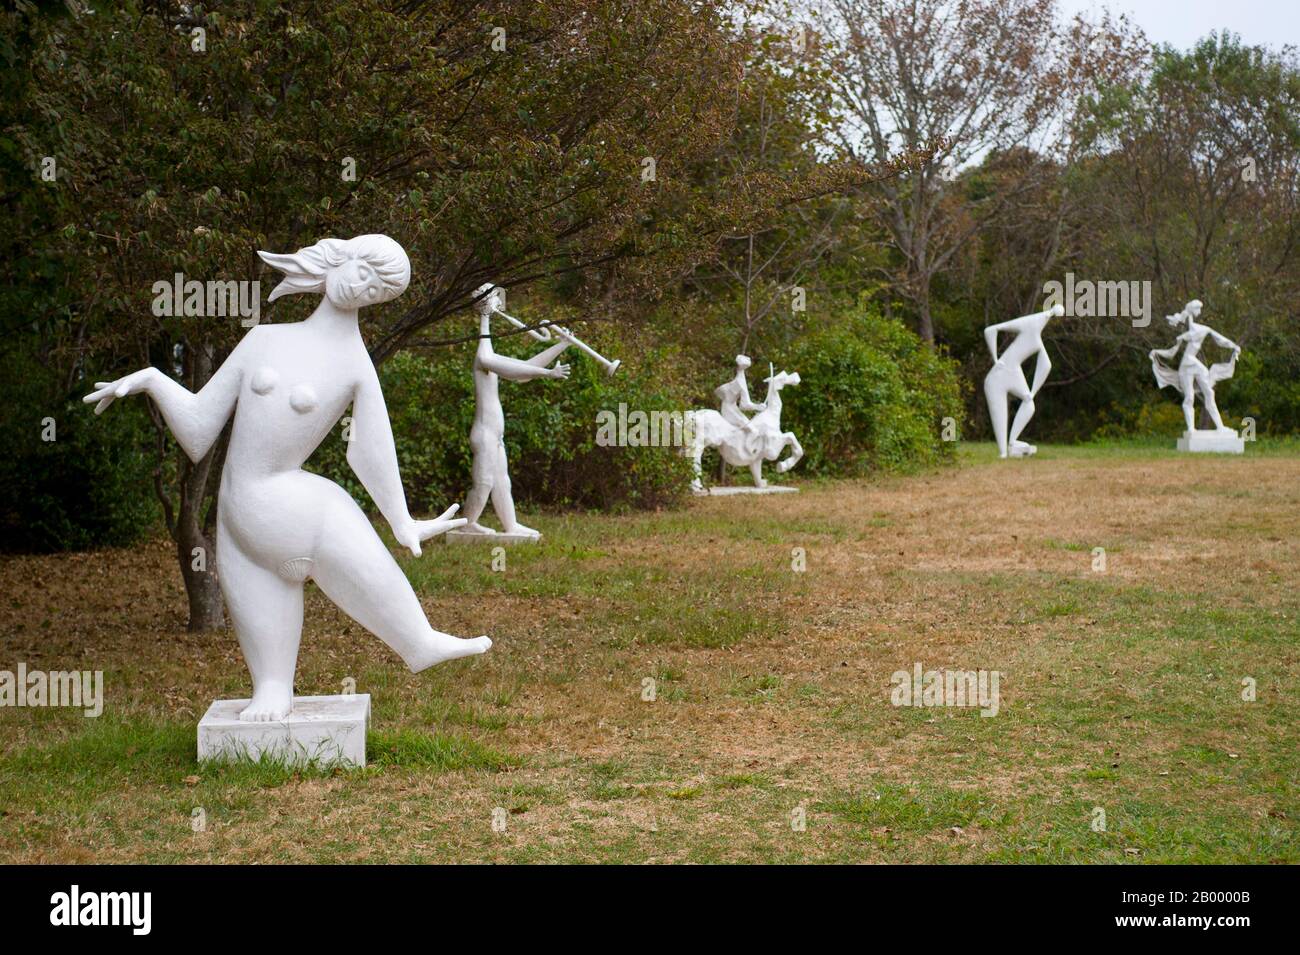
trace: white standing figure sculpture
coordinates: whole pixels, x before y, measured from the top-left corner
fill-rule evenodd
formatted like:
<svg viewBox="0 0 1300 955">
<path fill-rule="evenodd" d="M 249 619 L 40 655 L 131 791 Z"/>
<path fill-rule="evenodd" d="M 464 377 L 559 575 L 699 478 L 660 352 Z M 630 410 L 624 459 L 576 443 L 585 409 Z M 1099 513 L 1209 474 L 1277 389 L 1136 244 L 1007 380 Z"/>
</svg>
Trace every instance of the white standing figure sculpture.
<svg viewBox="0 0 1300 955">
<path fill-rule="evenodd" d="M 517 522 L 504 441 L 504 414 L 499 394 L 499 379 L 527 381 L 539 378 L 566 379 L 571 369 L 566 363 L 548 367 L 571 343 L 571 339 L 556 328 L 559 341 L 526 361 L 496 354 L 491 344 L 491 318 L 503 308 L 502 289 L 488 284 L 476 290 L 475 308 L 479 316 L 479 341 L 473 365 L 476 404 L 470 439 L 473 454 L 472 485 L 465 504 L 464 516 L 468 524 L 457 534 L 462 538 L 473 534 L 496 535 L 497 531 L 477 523 L 489 499 L 502 525 L 502 534 L 518 538 L 540 539 L 540 533 Z"/>
<path fill-rule="evenodd" d="M 1193 299 L 1178 313 L 1165 318 L 1175 329 L 1186 322 L 1186 328 L 1170 348 L 1153 350 L 1149 353 L 1155 378 L 1160 387 L 1172 386 L 1181 392 L 1186 430 L 1178 445 L 1180 450 L 1243 453 L 1244 445 L 1237 433 L 1224 424 L 1215 399 L 1214 389 L 1217 382 L 1231 378 L 1241 351 L 1239 346 L 1207 325 L 1196 322 L 1202 312 L 1202 302 Z M 1207 367 L 1200 359 L 1200 351 L 1207 337 L 1231 352 L 1230 360 Z M 1205 409 L 1215 425 L 1215 431 L 1199 431 L 1195 427 L 1195 396 L 1199 389 Z M 1183 350 L 1181 361 L 1176 369 L 1165 364 L 1161 359 L 1173 359 L 1181 346 Z"/>
<path fill-rule="evenodd" d="M 702 481 L 702 453 L 709 448 L 717 448 L 722 459 L 731 466 L 749 467 L 755 488 L 764 490 L 768 485 L 761 472 L 763 461 L 776 461 L 788 446 L 791 453 L 776 464 L 776 472 L 783 473 L 794 467 L 803 456 L 803 450 L 794 433 L 781 431 L 782 402 L 779 393 L 785 386 L 800 384 L 800 375 L 783 371 L 767 377 L 768 393 L 759 413 L 747 420 L 735 410 L 735 414 L 745 423 L 737 424 L 724 417 L 724 412 L 705 409 L 688 411 L 685 415 L 685 433 L 690 436 L 690 443 L 683 451 L 692 458 L 694 473 L 692 489 L 698 493 L 706 493 Z M 734 380 L 716 390 L 720 397 L 724 390 L 736 384 Z M 739 377 L 743 375 L 743 368 L 738 361 Z M 724 399 L 724 411 L 728 409 L 728 400 Z"/>
<path fill-rule="evenodd" d="M 392 433 L 379 380 L 357 325 L 359 308 L 398 297 L 410 281 L 410 263 L 401 245 L 385 235 L 364 235 L 349 240 L 325 239 L 290 256 L 258 252 L 265 262 L 286 275 L 269 300 L 291 293 L 321 293 L 322 300 L 308 319 L 295 323 L 259 325 L 251 329 L 197 395 L 151 367 L 112 382 L 100 382 L 86 400 L 100 414 L 116 399 L 141 392 L 152 398 L 185 454 L 197 463 L 209 450 L 234 415 L 219 491 L 216 527 L 216 565 L 221 589 L 254 684 L 252 699 L 239 715 L 242 721 L 277 721 L 287 719 L 293 706 L 293 682 L 303 622 L 303 583 L 310 578 L 344 611 L 394 649 L 414 673 L 450 659 L 486 652 L 492 642 L 485 636 L 464 640 L 432 629 L 409 582 L 361 508 L 342 487 L 301 467 L 351 405 L 353 419 L 346 459 L 390 525 L 397 542 L 419 556 L 422 541 L 464 523 L 453 506 L 434 520 L 414 520 L 407 510 Z"/>
<path fill-rule="evenodd" d="M 1049 320 L 1064 314 L 1063 305 L 1057 304 L 1049 309 L 986 327 L 984 334 L 994 364 L 984 380 L 984 389 L 1000 457 L 1024 457 L 1036 453 L 1036 447 L 1020 440 L 1020 435 L 1036 411 L 1034 399 L 1046 380 L 1051 367 L 1050 359 L 1043 343 L 1042 334 Z M 1027 359 L 1037 355 L 1033 386 L 1029 385 L 1022 366 Z M 998 332 L 1011 332 L 1015 337 L 1000 356 L 997 348 Z M 1015 417 L 1008 431 L 1009 403 L 1012 396 L 1020 401 Z"/>
<path fill-rule="evenodd" d="M 752 363 L 750 357 L 743 355 L 737 355 L 735 360 L 736 372 L 733 378 L 717 388 L 714 392 L 720 403 L 719 412 L 727 422 L 749 432 L 752 428 L 751 420 L 743 412 L 760 412 L 765 410 L 765 404 L 753 402 L 750 397 L 745 373 Z"/>
</svg>

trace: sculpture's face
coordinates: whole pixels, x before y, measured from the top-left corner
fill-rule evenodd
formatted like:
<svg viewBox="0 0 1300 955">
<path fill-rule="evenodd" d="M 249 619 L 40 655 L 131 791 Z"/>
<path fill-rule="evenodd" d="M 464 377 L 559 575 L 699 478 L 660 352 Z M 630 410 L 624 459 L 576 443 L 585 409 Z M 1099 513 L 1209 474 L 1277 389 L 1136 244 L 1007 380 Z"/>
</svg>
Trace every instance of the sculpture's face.
<svg viewBox="0 0 1300 955">
<path fill-rule="evenodd" d="M 1194 301 L 1187 306 L 1187 313 L 1194 319 L 1199 318 L 1202 308 L 1200 301 Z"/>
<path fill-rule="evenodd" d="M 384 294 L 384 287 L 382 279 L 376 270 L 363 259 L 352 258 L 330 271 L 326 278 L 326 295 L 333 304 L 345 310 L 352 310 L 381 301 Z"/>
<path fill-rule="evenodd" d="M 751 361 L 748 357 L 741 355 L 743 356 L 737 356 L 736 361 L 736 367 L 741 371 L 746 371 L 751 365 Z"/>
<path fill-rule="evenodd" d="M 479 287 L 475 292 L 476 301 L 475 310 L 481 316 L 486 316 L 503 307 L 503 290 L 497 286 L 484 285 Z"/>
</svg>

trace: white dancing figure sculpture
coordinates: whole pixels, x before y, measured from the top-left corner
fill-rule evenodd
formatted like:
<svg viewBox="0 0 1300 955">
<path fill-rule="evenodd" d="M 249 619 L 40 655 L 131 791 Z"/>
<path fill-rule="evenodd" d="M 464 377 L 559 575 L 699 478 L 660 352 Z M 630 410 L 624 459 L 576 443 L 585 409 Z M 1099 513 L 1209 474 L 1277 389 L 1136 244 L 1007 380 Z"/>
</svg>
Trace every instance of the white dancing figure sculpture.
<svg viewBox="0 0 1300 955">
<path fill-rule="evenodd" d="M 473 366 L 476 406 L 470 437 L 473 454 L 472 485 L 465 504 L 464 516 L 468 523 L 460 533 L 492 535 L 497 532 L 477 522 L 489 499 L 501 524 L 503 534 L 537 539 L 540 533 L 517 522 L 504 443 L 504 415 L 499 394 L 499 378 L 521 382 L 539 378 L 566 379 L 571 369 L 566 363 L 548 367 L 572 342 L 558 329 L 554 329 L 561 340 L 526 361 L 496 354 L 492 346 L 491 323 L 493 314 L 504 307 L 500 287 L 485 285 L 477 289 L 475 306 L 480 321 L 479 342 Z"/>
<path fill-rule="evenodd" d="M 735 360 L 736 372 L 732 379 L 715 389 L 715 396 L 719 399 L 720 405 L 719 412 L 727 422 L 749 432 L 752 428 L 751 420 L 744 412 L 762 412 L 766 406 L 762 403 L 755 403 L 751 400 L 746 379 L 746 372 L 752 363 L 750 358 L 744 355 L 737 355 Z"/>
<path fill-rule="evenodd" d="M 1238 345 L 1208 326 L 1197 322 L 1202 310 L 1202 302 L 1192 299 L 1179 313 L 1165 318 L 1175 328 L 1186 322 L 1186 328 L 1170 348 L 1153 350 L 1149 353 L 1155 378 L 1160 387 L 1173 386 L 1182 393 L 1186 431 L 1179 443 L 1179 449 L 1241 452 L 1244 448 L 1236 432 L 1224 425 L 1215 399 L 1214 388 L 1217 382 L 1232 378 L 1241 349 Z M 1229 361 L 1206 366 L 1200 359 L 1200 351 L 1207 337 L 1232 352 Z M 1199 389 L 1205 409 L 1216 427 L 1214 432 L 1198 431 L 1195 427 L 1195 396 Z M 1168 366 L 1160 359 L 1173 359 L 1181 346 L 1184 350 L 1177 369 Z"/>
<path fill-rule="evenodd" d="M 409 515 L 400 478 L 394 440 L 377 374 L 358 328 L 358 308 L 396 298 L 409 284 L 410 262 L 400 245 L 385 235 L 364 235 L 349 240 L 325 239 L 290 256 L 258 252 L 264 261 L 286 275 L 269 300 L 291 293 L 324 293 L 315 311 L 304 322 L 260 325 L 249 331 L 200 392 L 194 394 L 152 367 L 111 382 L 100 382 L 86 399 L 101 414 L 115 399 L 142 392 L 152 398 L 182 449 L 195 462 L 207 454 L 233 414 L 233 423 L 220 482 L 216 528 L 216 563 L 220 586 L 253 682 L 253 696 L 239 718 L 246 721 L 278 721 L 289 717 L 303 618 L 303 583 L 310 578 L 343 610 L 395 650 L 414 673 L 447 660 L 487 651 L 489 638 L 460 639 L 432 629 L 411 585 L 363 511 L 343 488 L 301 467 L 351 405 L 353 421 L 346 459 L 403 545 L 418 557 L 424 540 L 462 524 L 453 506 L 434 520 L 417 521 Z"/>
<path fill-rule="evenodd" d="M 1020 440 L 1021 434 L 1035 412 L 1034 398 L 1046 380 L 1052 366 L 1042 339 L 1042 333 L 1050 319 L 1064 314 L 1064 306 L 1057 304 L 1048 310 L 1024 316 L 986 327 L 984 334 L 994 365 L 984 379 L 984 389 L 1000 457 L 1023 457 L 1036 453 L 1036 447 Z M 1027 359 L 1036 354 L 1037 358 L 1032 388 L 1026 379 L 1022 366 Z M 1001 356 L 997 350 L 998 333 L 1005 331 L 1015 336 Z M 1020 401 L 1015 417 L 1008 431 L 1009 403 L 1012 396 Z"/>
<path fill-rule="evenodd" d="M 703 494 L 702 473 L 702 453 L 709 448 L 717 448 L 722 459 L 730 466 L 749 467 L 755 488 L 765 488 L 769 484 L 761 475 L 763 461 L 776 461 L 788 446 L 791 454 L 776 464 L 776 472 L 783 473 L 794 467 L 803 456 L 803 450 L 793 432 L 782 432 L 780 419 L 782 408 L 780 392 L 785 386 L 800 384 L 800 375 L 783 371 L 767 377 L 768 393 L 761 411 L 742 425 L 726 420 L 722 412 L 704 409 L 687 412 L 685 432 L 690 436 L 690 444 L 684 451 L 691 456 L 695 475 L 691 488 Z"/>
</svg>

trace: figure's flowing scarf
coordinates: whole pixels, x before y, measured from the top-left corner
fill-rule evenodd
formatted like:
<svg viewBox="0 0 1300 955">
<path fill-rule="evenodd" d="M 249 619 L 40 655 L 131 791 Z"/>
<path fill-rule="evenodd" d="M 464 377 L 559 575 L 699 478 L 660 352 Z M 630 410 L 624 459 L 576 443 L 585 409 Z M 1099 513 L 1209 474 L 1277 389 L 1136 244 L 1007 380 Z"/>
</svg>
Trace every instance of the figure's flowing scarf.
<svg viewBox="0 0 1300 955">
<path fill-rule="evenodd" d="M 1165 364 L 1159 356 L 1153 355 L 1151 359 L 1153 371 L 1160 388 L 1171 385 L 1181 393 L 1182 390 L 1179 369 Z M 1218 382 L 1233 377 L 1238 353 L 1234 352 L 1228 361 L 1212 364 L 1208 369 L 1208 377 L 1211 388 Z"/>
</svg>

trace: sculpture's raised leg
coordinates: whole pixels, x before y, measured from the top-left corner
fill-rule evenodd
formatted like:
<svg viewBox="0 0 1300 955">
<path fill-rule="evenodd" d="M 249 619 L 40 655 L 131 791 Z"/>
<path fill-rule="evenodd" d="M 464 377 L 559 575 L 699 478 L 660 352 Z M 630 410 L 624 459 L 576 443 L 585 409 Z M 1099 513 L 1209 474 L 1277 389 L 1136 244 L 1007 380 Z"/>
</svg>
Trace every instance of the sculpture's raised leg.
<svg viewBox="0 0 1300 955">
<path fill-rule="evenodd" d="M 1014 448 L 1019 443 L 1019 436 L 1034 414 L 1036 409 L 1032 397 L 1025 397 L 1020 402 L 1008 436 L 1008 444 Z"/>
<path fill-rule="evenodd" d="M 327 510 L 311 575 L 324 593 L 351 617 L 382 640 L 400 655 L 412 672 L 418 672 L 440 662 L 485 652 L 492 644 L 486 636 L 464 640 L 432 629 L 419 601 L 405 575 L 356 503 L 340 490 L 342 499 Z"/>
<path fill-rule="evenodd" d="M 803 458 L 804 451 L 793 432 L 786 432 L 781 435 L 785 443 L 783 447 L 791 447 L 791 452 L 787 457 L 776 464 L 777 473 L 785 473 L 795 466 Z"/>
<path fill-rule="evenodd" d="M 1215 397 L 1213 387 L 1202 381 L 1201 390 L 1204 404 L 1206 409 L 1218 430 L 1227 430 L 1220 413 Z"/>
</svg>

